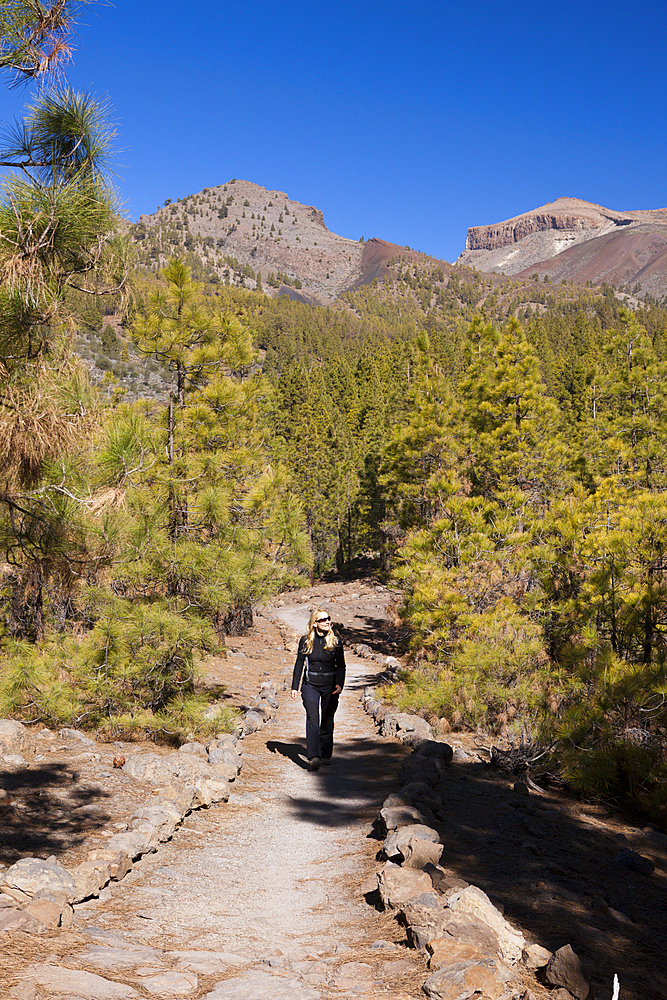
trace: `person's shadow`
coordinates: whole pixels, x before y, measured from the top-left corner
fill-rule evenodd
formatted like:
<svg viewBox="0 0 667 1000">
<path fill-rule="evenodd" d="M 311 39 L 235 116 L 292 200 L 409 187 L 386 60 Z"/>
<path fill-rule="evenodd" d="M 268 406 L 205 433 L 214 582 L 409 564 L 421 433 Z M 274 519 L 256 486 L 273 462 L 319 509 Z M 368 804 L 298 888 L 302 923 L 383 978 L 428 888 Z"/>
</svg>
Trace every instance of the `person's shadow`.
<svg viewBox="0 0 667 1000">
<path fill-rule="evenodd" d="M 286 743 L 273 740 L 268 740 L 266 746 L 273 753 L 279 753 L 286 757 L 303 769 L 309 770 L 309 766 L 303 747 L 295 743 Z"/>
</svg>

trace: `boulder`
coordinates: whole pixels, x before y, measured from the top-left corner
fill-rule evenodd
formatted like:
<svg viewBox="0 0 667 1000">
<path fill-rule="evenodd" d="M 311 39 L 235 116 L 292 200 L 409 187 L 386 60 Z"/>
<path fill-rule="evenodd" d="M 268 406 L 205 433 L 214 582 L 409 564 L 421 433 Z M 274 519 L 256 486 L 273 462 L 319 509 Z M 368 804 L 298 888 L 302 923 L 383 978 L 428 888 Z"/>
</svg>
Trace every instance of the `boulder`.
<svg viewBox="0 0 667 1000">
<path fill-rule="evenodd" d="M 74 902 L 78 902 L 91 897 L 99 895 L 100 889 L 110 881 L 110 866 L 106 861 L 99 860 L 86 860 L 72 869 L 71 874 L 75 881 L 76 891 Z"/>
<path fill-rule="evenodd" d="M 228 780 L 234 780 L 242 768 L 242 759 L 230 746 L 215 746 L 209 749 L 208 760 L 211 765 L 226 765 Z M 228 777 L 229 773 L 233 773 L 233 778 Z"/>
<path fill-rule="evenodd" d="M 157 829 L 148 819 L 137 819 L 131 828 L 126 831 L 128 835 L 136 837 L 136 842 L 140 848 L 140 853 L 152 853 L 156 851 L 160 841 Z"/>
<path fill-rule="evenodd" d="M 124 771 L 139 780 L 154 784 L 171 784 L 175 778 L 183 780 L 191 780 L 207 772 L 209 767 L 207 761 L 195 754 L 178 752 L 162 755 L 150 753 L 143 753 L 130 756 L 123 767 Z"/>
<path fill-rule="evenodd" d="M 187 782 L 183 784 L 180 783 L 176 784 L 171 783 L 155 790 L 154 794 L 172 803 L 179 812 L 182 818 L 188 814 L 193 807 L 196 796 L 196 789 L 193 784 Z"/>
<path fill-rule="evenodd" d="M 547 965 L 553 954 L 547 949 L 537 944 L 532 944 L 527 944 L 522 953 L 522 959 L 526 967 L 534 971 Z"/>
<path fill-rule="evenodd" d="M 431 878 L 433 884 L 433 888 L 447 899 L 457 893 L 468 887 L 469 883 L 459 877 L 450 875 L 439 865 L 428 864 L 423 867 Z"/>
<path fill-rule="evenodd" d="M 0 911 L 0 933 L 21 930 L 28 933 L 39 933 L 48 930 L 47 926 L 26 910 L 16 906 L 12 907 L 3 907 Z"/>
<path fill-rule="evenodd" d="M 126 762 L 123 769 L 137 779 L 156 784 L 174 785 L 181 782 L 192 787 L 185 792 L 185 799 L 190 801 L 188 808 L 211 805 L 211 802 L 227 801 L 229 794 L 229 781 L 227 775 L 231 771 L 227 765 L 222 765 L 224 773 L 219 772 L 220 765 L 212 765 L 198 755 L 179 751 L 171 754 L 161 755 L 147 753 L 131 756 Z M 162 788 L 162 796 L 176 802 L 174 798 Z"/>
<path fill-rule="evenodd" d="M 216 769 L 212 768 L 213 773 L 209 775 L 200 777 L 195 783 L 197 794 L 195 801 L 195 805 L 209 805 L 216 802 L 228 802 L 230 794 L 230 786 L 229 782 L 222 774 L 216 773 Z"/>
<path fill-rule="evenodd" d="M 28 731 L 24 725 L 18 721 L 7 719 L 0 719 L 0 753 L 9 753 L 26 749 L 29 744 L 29 735 Z"/>
<path fill-rule="evenodd" d="M 428 739 L 432 733 L 429 724 L 422 718 L 418 716 L 405 713 L 390 714 L 384 719 L 382 729 L 383 735 L 391 735 L 403 739 L 410 734 L 416 734 L 418 739 Z"/>
<path fill-rule="evenodd" d="M 261 716 L 265 722 L 272 718 L 276 713 L 275 709 L 264 699 L 258 699 L 253 705 L 253 711 Z"/>
<path fill-rule="evenodd" d="M 411 803 L 415 804 L 419 802 L 428 806 L 431 810 L 436 811 L 442 807 L 442 801 L 441 797 L 428 782 L 420 780 L 415 780 L 403 785 L 399 793 L 401 797 L 408 798 Z"/>
<path fill-rule="evenodd" d="M 393 793 L 388 795 L 383 802 L 382 808 L 387 809 L 396 807 L 411 806 L 412 803 L 409 797 L 400 793 Z"/>
<path fill-rule="evenodd" d="M 155 828 L 160 843 L 169 840 L 182 818 L 180 811 L 174 803 L 160 796 L 149 800 L 137 808 L 130 819 L 128 825 L 130 830 L 136 829 L 146 822 Z"/>
<path fill-rule="evenodd" d="M 407 927 L 409 945 L 418 949 L 424 950 L 431 939 L 449 937 L 453 940 L 468 943 L 487 955 L 495 956 L 499 949 L 498 937 L 494 930 L 486 923 L 469 913 L 454 912 L 448 908 L 448 899 L 431 891 L 407 901 L 402 908 L 403 917 Z"/>
<path fill-rule="evenodd" d="M 108 866 L 110 879 L 121 880 L 132 868 L 132 864 L 126 852 L 122 851 L 115 851 L 108 849 L 94 849 L 88 853 L 88 860 L 93 861 L 104 861 Z"/>
<path fill-rule="evenodd" d="M 430 739 L 418 740 L 414 745 L 414 750 L 417 755 L 427 757 L 432 757 L 441 760 L 447 765 L 451 764 L 453 757 L 453 749 L 449 744 Z"/>
<path fill-rule="evenodd" d="M 484 892 L 473 884 L 448 899 L 448 905 L 452 912 L 459 914 L 469 914 L 487 925 L 496 935 L 498 939 L 498 954 L 506 961 L 513 964 L 519 961 L 526 943 L 522 934 L 514 929 L 491 902 Z"/>
<path fill-rule="evenodd" d="M 40 912 L 39 908 L 33 911 L 33 904 L 37 905 L 43 902 L 50 904 L 50 907 L 57 907 L 59 914 L 59 921 L 57 925 L 64 929 L 68 929 L 72 927 L 73 923 L 73 907 L 65 899 L 63 894 L 59 892 L 53 892 L 46 890 L 40 890 L 33 898 L 26 908 L 27 911 L 34 913 L 38 920 L 42 920 L 48 927 L 50 925 Z M 45 913 L 54 912 L 46 908 Z"/>
<path fill-rule="evenodd" d="M 440 938 L 435 938 L 428 941 L 426 949 L 430 956 L 428 963 L 429 969 L 435 969 L 461 961 L 477 961 L 487 957 L 478 948 L 468 942 L 459 942 L 447 936 Z"/>
<path fill-rule="evenodd" d="M 222 778 L 229 782 L 233 782 L 237 777 L 239 772 L 236 764 L 230 762 L 226 762 L 224 759 L 217 763 L 212 763 L 213 776 Z"/>
<path fill-rule="evenodd" d="M 108 849 L 113 851 L 125 853 L 129 858 L 133 860 L 150 851 L 155 851 L 157 848 L 157 844 L 151 848 L 148 844 L 148 842 L 142 831 L 137 829 L 113 835 L 107 842 Z"/>
<path fill-rule="evenodd" d="M 205 746 L 198 742 L 188 742 L 183 744 L 178 748 L 180 753 L 191 753 L 206 759 L 207 753 Z"/>
<path fill-rule="evenodd" d="M 54 929 L 60 926 L 63 913 L 63 906 L 68 904 L 61 905 L 55 900 L 41 897 L 43 898 L 33 898 L 24 910 L 39 923 L 43 924 L 48 929 Z"/>
<path fill-rule="evenodd" d="M 210 741 L 207 747 L 209 753 L 214 749 L 228 749 L 242 754 L 242 744 L 239 746 L 239 738 L 237 733 L 232 734 L 220 734 Z"/>
<path fill-rule="evenodd" d="M 388 708 L 380 702 L 374 699 L 366 702 L 366 710 L 374 719 L 377 723 L 381 723 L 388 714 L 391 714 Z"/>
<path fill-rule="evenodd" d="M 497 1000 L 507 995 L 507 984 L 512 978 L 512 972 L 495 958 L 482 957 L 475 961 L 459 961 L 441 968 L 427 979 L 423 986 L 424 993 L 435 1000 L 462 1000 L 479 994 L 487 1000 Z"/>
<path fill-rule="evenodd" d="M 411 898 L 430 891 L 432 886 L 430 877 L 424 872 L 414 869 L 405 869 L 389 861 L 378 874 L 378 889 L 385 909 L 399 909 Z"/>
<path fill-rule="evenodd" d="M 438 832 L 431 828 L 421 824 L 412 824 L 398 829 L 391 832 L 384 842 L 383 851 L 388 860 L 400 859 L 398 863 L 410 868 L 422 868 L 429 863 L 434 865 L 438 864 L 443 849 Z"/>
<path fill-rule="evenodd" d="M 265 721 L 261 715 L 256 711 L 250 710 L 245 715 L 243 725 L 243 732 L 247 735 L 257 731 L 261 729 Z"/>
<path fill-rule="evenodd" d="M 416 782 L 425 782 L 434 787 L 438 786 L 446 766 L 439 758 L 422 757 L 418 755 L 412 755 L 404 762 L 400 770 L 404 786 Z"/>
<path fill-rule="evenodd" d="M 433 892 L 429 880 L 429 888 L 425 891 L 405 900 L 401 907 L 402 918 L 406 925 L 408 933 L 408 940 L 411 946 L 421 950 L 425 950 L 430 940 L 446 936 L 446 926 L 450 916 L 446 910 L 446 904 L 440 896 Z"/>
<path fill-rule="evenodd" d="M 74 901 L 76 893 L 76 885 L 72 874 L 54 860 L 45 861 L 41 859 L 27 857 L 19 860 L 6 871 L 0 887 L 0 892 L 5 893 L 10 896 L 18 902 L 26 902 L 33 898 L 40 890 L 47 890 L 62 893 L 65 900 L 70 903 Z"/>
<path fill-rule="evenodd" d="M 383 833 L 387 833 L 400 827 L 417 824 L 422 824 L 424 820 L 423 814 L 412 806 L 394 806 L 387 808 L 381 808 L 379 817 L 378 824 Z"/>
<path fill-rule="evenodd" d="M 614 860 L 615 864 L 637 873 L 648 876 L 654 872 L 655 867 L 649 859 L 629 849 L 623 849 Z"/>
<path fill-rule="evenodd" d="M 590 987 L 585 975 L 582 963 L 569 944 L 556 950 L 547 963 L 545 969 L 545 978 L 550 985 L 565 988 L 578 1000 L 586 1000 L 589 994 Z"/>
<path fill-rule="evenodd" d="M 79 742 L 88 746 L 95 746 L 95 741 L 85 733 L 76 729 L 64 727 L 58 730 L 58 735 L 63 738 L 72 739 L 76 740 Z"/>
<path fill-rule="evenodd" d="M 400 849 L 403 856 L 402 867 L 422 870 L 428 865 L 438 865 L 443 851 L 443 845 L 441 844 L 416 837 L 412 837 L 406 842 L 402 843 Z"/>
</svg>

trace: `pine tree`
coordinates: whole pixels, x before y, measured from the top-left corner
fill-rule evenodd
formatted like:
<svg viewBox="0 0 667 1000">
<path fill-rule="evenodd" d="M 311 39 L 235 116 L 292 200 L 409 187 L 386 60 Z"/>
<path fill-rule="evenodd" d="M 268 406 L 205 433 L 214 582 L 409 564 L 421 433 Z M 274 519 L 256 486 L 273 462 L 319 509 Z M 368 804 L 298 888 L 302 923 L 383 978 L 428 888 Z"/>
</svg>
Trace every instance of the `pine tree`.
<svg viewBox="0 0 667 1000">
<path fill-rule="evenodd" d="M 204 303 L 182 260 L 171 260 L 164 273 L 168 288 L 156 294 L 135 328 L 140 346 L 171 364 L 176 384 L 161 422 L 166 448 L 156 450 L 160 457 L 139 490 L 137 502 L 144 513 L 132 563 L 135 583 L 140 589 L 156 587 L 156 579 L 161 579 L 167 596 L 187 598 L 202 613 L 212 615 L 221 633 L 230 617 L 247 615 L 251 602 L 282 578 L 286 563 L 307 563 L 298 505 L 289 494 L 286 477 L 280 466 L 271 462 L 267 451 L 266 398 L 271 391 L 260 373 L 250 374 L 256 359 L 250 332 L 233 313 Z"/>
<path fill-rule="evenodd" d="M 658 358 L 645 330 L 626 309 L 621 314 L 622 328 L 609 336 L 605 348 L 604 364 L 598 378 L 600 398 L 597 408 L 598 433 L 603 439 L 600 472 L 604 475 L 613 475 L 623 482 L 631 482 L 649 488 L 663 488 L 667 484 L 665 458 L 667 411 L 665 407 L 663 388 L 667 374 L 667 363 Z"/>
<path fill-rule="evenodd" d="M 0 530 L 7 560 L 14 566 L 9 631 L 37 640 L 44 632 L 49 601 L 59 619 L 66 613 L 73 583 L 100 564 L 100 557 L 89 551 L 84 525 L 87 498 L 75 457 L 92 424 L 95 406 L 81 366 L 72 356 L 61 329 L 67 318 L 67 291 L 74 286 L 87 295 L 122 291 L 125 279 L 126 249 L 121 236 L 115 198 L 107 178 L 106 159 L 113 134 L 104 121 L 106 109 L 91 98 L 64 87 L 41 91 L 22 122 L 4 132 L 1 166 L 9 169 L 0 202 L 0 358 L 2 362 L 2 389 L 0 393 L 0 436 L 5 447 Z M 55 69 L 66 54 L 74 4 L 63 2 L 50 5 L 19 2 L 1 5 L 0 14 L 0 68 L 33 79 Z"/>
<path fill-rule="evenodd" d="M 537 356 L 517 321 L 511 320 L 500 333 L 488 325 L 475 324 L 472 328 L 473 352 L 470 366 L 460 386 L 464 418 L 469 429 L 468 443 L 473 487 L 486 496 L 519 489 L 537 503 L 555 490 L 564 474 L 565 460 L 564 450 L 558 438 L 559 416 L 556 405 L 547 395 L 542 384 Z"/>
</svg>

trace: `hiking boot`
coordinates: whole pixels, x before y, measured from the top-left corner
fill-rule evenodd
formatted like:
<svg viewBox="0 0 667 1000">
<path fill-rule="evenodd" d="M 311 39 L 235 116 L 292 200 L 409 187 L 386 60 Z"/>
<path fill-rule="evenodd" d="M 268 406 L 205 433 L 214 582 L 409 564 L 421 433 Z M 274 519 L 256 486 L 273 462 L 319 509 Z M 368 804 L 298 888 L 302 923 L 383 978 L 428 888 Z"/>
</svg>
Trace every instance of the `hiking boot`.
<svg viewBox="0 0 667 1000">
<path fill-rule="evenodd" d="M 317 756 L 309 759 L 309 768 L 311 772 L 318 771 L 322 762 L 320 757 Z"/>
<path fill-rule="evenodd" d="M 329 757 L 322 758 L 322 762 L 321 760 L 322 765 L 331 765 L 332 763 L 332 758 L 330 757 Z"/>
</svg>

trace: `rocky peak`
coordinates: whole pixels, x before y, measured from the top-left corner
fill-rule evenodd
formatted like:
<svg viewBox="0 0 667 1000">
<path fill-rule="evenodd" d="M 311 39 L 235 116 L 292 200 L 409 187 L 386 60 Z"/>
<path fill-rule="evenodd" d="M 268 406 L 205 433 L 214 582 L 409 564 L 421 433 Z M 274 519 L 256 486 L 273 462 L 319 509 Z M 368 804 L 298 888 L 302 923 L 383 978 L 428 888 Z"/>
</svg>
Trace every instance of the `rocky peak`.
<svg viewBox="0 0 667 1000">
<path fill-rule="evenodd" d="M 499 223 L 468 228 L 466 248 L 457 263 L 470 265 L 482 270 L 514 274 L 535 263 L 552 258 L 570 247 L 621 228 L 639 224 L 639 212 L 617 212 L 577 198 L 562 197 L 553 202 Z"/>
<path fill-rule="evenodd" d="M 169 255 L 189 251 L 199 258 L 210 280 L 263 288 L 271 293 L 285 289 L 295 297 L 311 302 L 329 302 L 358 279 L 363 245 L 330 232 L 320 209 L 291 200 L 286 193 L 240 179 L 234 179 L 173 202 L 169 200 L 153 215 L 142 215 L 133 229 L 134 238 L 146 248 L 143 262 L 156 269 L 164 264 Z"/>
<path fill-rule="evenodd" d="M 561 197 L 554 202 L 500 223 L 469 228 L 466 243 L 466 250 L 492 250 L 513 244 L 534 233 L 555 230 L 576 234 L 597 229 L 596 236 L 602 229 L 606 230 L 611 227 L 628 225 L 635 221 L 629 215 L 611 211 L 579 199 Z"/>
</svg>

